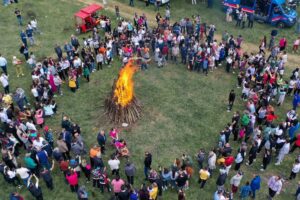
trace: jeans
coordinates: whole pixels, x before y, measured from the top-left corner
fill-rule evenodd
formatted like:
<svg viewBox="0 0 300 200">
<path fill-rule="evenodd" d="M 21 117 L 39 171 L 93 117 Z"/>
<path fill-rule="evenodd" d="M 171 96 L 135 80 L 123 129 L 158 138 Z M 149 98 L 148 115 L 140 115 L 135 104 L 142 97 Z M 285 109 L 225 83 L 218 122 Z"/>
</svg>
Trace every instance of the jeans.
<svg viewBox="0 0 300 200">
<path fill-rule="evenodd" d="M 9 1 L 10 0 L 3 0 L 3 5 L 6 6 L 8 5 Z"/>
<path fill-rule="evenodd" d="M 146 63 L 142 63 L 141 66 L 142 71 L 143 70 L 147 70 L 148 68 Z"/>
<path fill-rule="evenodd" d="M 5 88 L 4 86 L 4 92 L 5 94 L 9 94 L 10 90 L 9 92 L 9 86 L 8 84 Z"/>
<path fill-rule="evenodd" d="M 134 183 L 134 176 L 127 176 L 127 180 L 129 184 L 133 185 Z"/>
<path fill-rule="evenodd" d="M 21 16 L 20 16 L 18 17 L 17 18 L 18 23 L 21 27 L 23 25 L 23 21 Z"/>
<path fill-rule="evenodd" d="M 150 169 L 150 168 L 145 166 L 144 169 L 144 174 L 146 179 L 148 179 L 148 173 Z"/>
<path fill-rule="evenodd" d="M 1 66 L 3 72 L 7 75 L 7 66 L 5 65 L 3 66 Z"/>
</svg>

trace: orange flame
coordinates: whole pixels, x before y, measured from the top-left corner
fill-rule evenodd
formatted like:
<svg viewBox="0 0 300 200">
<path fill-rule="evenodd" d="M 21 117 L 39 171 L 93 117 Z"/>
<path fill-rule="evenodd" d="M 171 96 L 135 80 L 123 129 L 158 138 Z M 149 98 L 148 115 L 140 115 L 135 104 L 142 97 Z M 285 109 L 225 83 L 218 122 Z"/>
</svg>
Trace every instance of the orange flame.
<svg viewBox="0 0 300 200">
<path fill-rule="evenodd" d="M 114 95 L 115 100 L 116 104 L 120 105 L 123 107 L 127 106 L 132 100 L 134 96 L 134 83 L 132 79 L 135 72 L 137 71 L 138 67 L 134 64 L 133 60 L 131 60 L 120 70 L 118 79 L 115 86 Z"/>
</svg>

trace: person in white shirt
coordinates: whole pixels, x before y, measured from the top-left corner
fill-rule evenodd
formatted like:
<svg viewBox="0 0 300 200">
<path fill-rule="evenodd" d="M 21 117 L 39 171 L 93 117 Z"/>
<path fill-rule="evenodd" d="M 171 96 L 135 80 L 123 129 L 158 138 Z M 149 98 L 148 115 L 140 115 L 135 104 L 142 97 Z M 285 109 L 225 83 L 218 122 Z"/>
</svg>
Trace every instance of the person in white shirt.
<svg viewBox="0 0 300 200">
<path fill-rule="evenodd" d="M 0 81 L 4 89 L 5 94 L 9 94 L 10 90 L 9 91 L 9 86 L 8 75 L 6 75 L 3 71 L 0 77 Z"/>
<path fill-rule="evenodd" d="M 4 168 L 4 172 L 5 176 L 10 180 L 8 181 L 14 185 L 14 186 L 18 186 L 18 188 L 19 188 L 23 187 L 21 185 L 21 183 L 19 179 L 16 175 L 16 171 L 14 170 L 9 169 L 6 165 Z"/>
<path fill-rule="evenodd" d="M 295 159 L 295 161 L 293 165 L 289 179 L 291 180 L 296 178 L 297 173 L 299 173 L 300 169 L 300 163 L 298 159 Z"/>
<path fill-rule="evenodd" d="M 279 195 L 281 191 L 282 187 L 282 181 L 280 176 L 273 176 L 268 180 L 269 194 L 269 199 L 272 200 L 275 196 L 276 194 Z"/>
<path fill-rule="evenodd" d="M 103 69 L 102 66 L 104 61 L 104 57 L 103 54 L 99 53 L 96 55 L 97 68 L 98 72 L 100 68 L 102 70 Z"/>
<path fill-rule="evenodd" d="M 6 111 L 6 109 L 2 108 L 0 108 L 0 119 L 2 123 L 8 123 L 8 117 Z"/>
<path fill-rule="evenodd" d="M 0 66 L 5 74 L 7 75 L 7 61 L 0 53 Z"/>
<path fill-rule="evenodd" d="M 115 175 L 119 175 L 119 168 L 120 162 L 117 158 L 117 157 L 112 156 L 110 160 L 108 161 L 108 165 L 109 165 L 112 172 L 112 175 L 117 174 Z"/>
<path fill-rule="evenodd" d="M 37 137 L 33 142 L 33 147 L 36 149 L 41 149 L 44 145 L 43 146 L 43 141 L 45 141 L 45 139 L 41 137 Z"/>
<path fill-rule="evenodd" d="M 24 184 L 25 185 L 26 185 L 28 180 L 30 176 L 30 170 L 24 167 L 19 167 L 21 168 L 16 169 L 16 174 L 19 175 L 22 180 L 23 180 Z"/>
<path fill-rule="evenodd" d="M 28 120 L 30 121 L 26 122 L 26 126 L 28 130 L 30 130 L 37 131 L 36 127 L 33 123 L 32 120 Z"/>
</svg>

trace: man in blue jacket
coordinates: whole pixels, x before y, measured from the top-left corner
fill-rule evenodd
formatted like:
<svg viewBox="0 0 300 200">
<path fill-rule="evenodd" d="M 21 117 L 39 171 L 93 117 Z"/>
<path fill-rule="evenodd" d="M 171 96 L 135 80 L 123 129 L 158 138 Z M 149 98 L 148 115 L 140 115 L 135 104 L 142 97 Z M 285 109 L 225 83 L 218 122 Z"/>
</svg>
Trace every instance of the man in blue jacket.
<svg viewBox="0 0 300 200">
<path fill-rule="evenodd" d="M 261 179 L 259 175 L 255 175 L 253 179 L 251 181 L 250 185 L 252 194 L 252 198 L 255 199 L 255 195 L 257 190 L 260 190 Z"/>
</svg>

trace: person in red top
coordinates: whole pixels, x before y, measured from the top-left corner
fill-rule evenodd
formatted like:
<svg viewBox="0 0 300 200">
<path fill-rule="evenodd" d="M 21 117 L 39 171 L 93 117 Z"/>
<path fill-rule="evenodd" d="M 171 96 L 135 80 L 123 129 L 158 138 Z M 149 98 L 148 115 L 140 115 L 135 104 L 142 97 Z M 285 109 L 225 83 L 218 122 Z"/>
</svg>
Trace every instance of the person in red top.
<svg viewBox="0 0 300 200">
<path fill-rule="evenodd" d="M 300 147 L 300 135 L 299 133 L 296 137 L 296 140 L 290 151 L 290 153 L 294 152 L 295 149 Z"/>
<path fill-rule="evenodd" d="M 271 111 L 270 113 L 266 115 L 266 119 L 267 123 L 271 124 L 269 123 L 272 123 L 276 118 L 277 120 L 277 117 L 274 113 L 274 112 Z"/>
<path fill-rule="evenodd" d="M 225 163 L 226 169 L 227 174 L 228 174 L 233 162 L 234 162 L 234 157 L 231 155 L 229 155 L 224 158 L 225 160 L 224 165 Z"/>
<path fill-rule="evenodd" d="M 72 171 L 68 173 L 67 172 L 66 179 L 68 182 L 70 186 L 72 192 L 77 192 L 78 190 L 78 176 L 75 170 L 74 168 L 74 171 Z"/>
<path fill-rule="evenodd" d="M 66 176 L 68 171 L 69 163 L 69 162 L 67 159 L 66 161 L 62 159 L 61 159 L 59 163 L 60 170 L 63 172 L 64 176 Z"/>
<path fill-rule="evenodd" d="M 284 37 L 280 39 L 279 43 L 280 51 L 284 51 L 287 45 L 287 39 Z"/>
<path fill-rule="evenodd" d="M 162 54 L 166 61 L 167 59 L 168 61 L 168 57 L 169 49 L 167 45 L 163 45 L 165 46 L 162 48 Z"/>
</svg>

